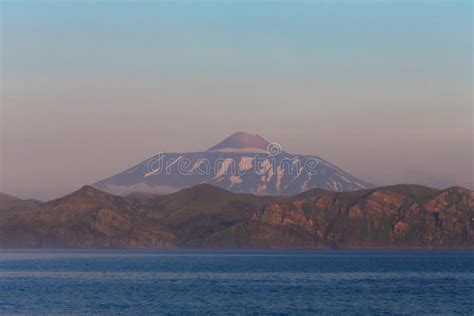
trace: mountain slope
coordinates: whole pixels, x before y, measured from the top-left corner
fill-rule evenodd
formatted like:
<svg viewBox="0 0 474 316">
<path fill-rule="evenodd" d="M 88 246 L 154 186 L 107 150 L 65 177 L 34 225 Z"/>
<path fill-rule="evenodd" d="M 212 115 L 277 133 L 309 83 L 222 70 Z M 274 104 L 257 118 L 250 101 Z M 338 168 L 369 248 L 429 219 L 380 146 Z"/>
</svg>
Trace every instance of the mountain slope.
<svg viewBox="0 0 474 316">
<path fill-rule="evenodd" d="M 154 209 L 162 215 L 162 219 L 171 230 L 179 232 L 179 244 L 189 246 L 200 246 L 202 243 L 202 239 L 211 234 L 246 219 L 256 210 L 261 208 L 270 201 L 282 199 L 278 197 L 265 197 L 246 194 L 235 194 L 225 190 L 206 184 L 201 184 L 158 199 Z"/>
<path fill-rule="evenodd" d="M 42 202 L 38 200 L 28 199 L 24 200 L 7 194 L 1 193 L 0 194 L 0 211 L 17 211 L 28 210 L 33 208 L 42 203 Z"/>
<path fill-rule="evenodd" d="M 205 152 L 183 153 L 161 153 L 127 170 L 109 178 L 97 182 L 94 186 L 100 189 L 111 193 L 125 195 L 136 192 L 169 193 L 203 183 L 207 183 L 237 193 L 248 193 L 262 195 L 291 195 L 300 193 L 313 188 L 321 188 L 334 191 L 350 191 L 369 188 L 373 186 L 317 156 L 292 154 L 283 151 L 278 143 L 270 143 L 259 136 L 238 132 L 225 139 Z"/>
<path fill-rule="evenodd" d="M 232 226 L 209 237 L 205 242 L 205 246 L 250 247 L 340 247 L 351 248 L 374 247 L 472 247 L 474 242 L 474 192 L 459 188 L 452 188 L 442 191 L 410 185 L 401 185 L 354 192 L 335 193 L 321 190 L 316 190 L 291 198 L 283 203 L 268 204 L 264 209 L 257 211 L 247 220 Z"/>
<path fill-rule="evenodd" d="M 17 246 L 26 247 L 79 247 L 83 248 L 92 247 L 163 247 L 174 246 L 175 236 L 161 227 L 157 219 L 149 215 L 146 209 L 140 204 L 135 201 L 112 195 L 86 185 L 81 189 L 60 199 L 45 203 L 32 210 L 20 213 L 12 212 L 7 212 L 0 214 L 0 246 L 5 247 Z"/>
<path fill-rule="evenodd" d="M 345 248 L 386 247 L 443 247 L 447 248 L 474 247 L 474 192 L 458 187 L 440 190 L 411 185 L 401 185 L 349 192 L 334 192 L 316 189 L 294 196 L 261 196 L 246 194 L 236 194 L 207 184 L 203 184 L 171 194 L 159 196 L 137 195 L 127 198 L 112 195 L 87 186 L 63 198 L 42 204 L 33 210 L 21 212 L 7 211 L 0 213 L 0 247 L 152 247 L 156 248 L 173 247 L 312 248 L 340 247 Z"/>
</svg>

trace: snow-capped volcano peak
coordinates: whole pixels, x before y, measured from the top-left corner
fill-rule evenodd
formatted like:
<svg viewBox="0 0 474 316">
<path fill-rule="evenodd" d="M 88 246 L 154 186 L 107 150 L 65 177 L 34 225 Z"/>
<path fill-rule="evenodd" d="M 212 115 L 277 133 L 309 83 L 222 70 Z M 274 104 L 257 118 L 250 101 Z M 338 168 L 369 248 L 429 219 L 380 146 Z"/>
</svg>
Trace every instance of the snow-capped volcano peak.
<svg viewBox="0 0 474 316">
<path fill-rule="evenodd" d="M 285 152 L 277 142 L 270 143 L 262 137 L 238 131 L 204 152 L 170 153 L 160 153 L 116 175 L 96 183 L 95 187 L 105 191 L 117 194 L 124 194 L 135 192 L 169 193 L 199 184 L 206 183 L 234 192 L 270 195 L 291 195 L 315 188 L 337 191 L 345 191 L 358 190 L 371 187 L 369 183 L 355 177 L 318 156 L 295 154 Z"/>
<path fill-rule="evenodd" d="M 247 133 L 243 132 L 236 132 L 222 141 L 207 150 L 210 151 L 235 152 L 239 151 L 256 152 L 266 152 L 269 142 L 260 136 Z"/>
</svg>

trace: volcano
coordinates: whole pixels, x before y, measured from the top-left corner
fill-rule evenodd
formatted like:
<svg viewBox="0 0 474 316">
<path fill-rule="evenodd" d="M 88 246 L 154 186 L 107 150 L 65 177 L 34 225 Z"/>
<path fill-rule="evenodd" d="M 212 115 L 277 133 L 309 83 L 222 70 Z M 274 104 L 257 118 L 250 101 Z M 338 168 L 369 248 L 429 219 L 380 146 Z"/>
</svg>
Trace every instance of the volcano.
<svg viewBox="0 0 474 316">
<path fill-rule="evenodd" d="M 97 188 L 115 194 L 124 195 L 136 192 L 142 192 L 164 194 L 170 193 L 199 184 L 206 183 L 237 193 L 248 193 L 262 195 L 294 195 L 311 189 L 318 188 L 334 191 L 352 191 L 374 187 L 369 183 L 356 177 L 316 155 L 291 154 L 283 151 L 279 143 L 267 141 L 260 136 L 238 131 L 205 151 L 186 153 L 160 153 L 122 172 L 93 184 Z"/>
</svg>

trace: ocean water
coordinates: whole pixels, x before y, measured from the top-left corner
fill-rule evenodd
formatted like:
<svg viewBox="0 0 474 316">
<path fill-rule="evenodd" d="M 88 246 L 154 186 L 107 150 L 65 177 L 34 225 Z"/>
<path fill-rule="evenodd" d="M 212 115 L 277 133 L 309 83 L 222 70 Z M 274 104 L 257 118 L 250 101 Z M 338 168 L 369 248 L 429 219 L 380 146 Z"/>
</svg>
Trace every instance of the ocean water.
<svg viewBox="0 0 474 316">
<path fill-rule="evenodd" d="M 224 250 L 0 250 L 0 314 L 159 314 L 358 314 L 474 314 L 474 251 L 370 250 L 338 251 Z"/>
</svg>

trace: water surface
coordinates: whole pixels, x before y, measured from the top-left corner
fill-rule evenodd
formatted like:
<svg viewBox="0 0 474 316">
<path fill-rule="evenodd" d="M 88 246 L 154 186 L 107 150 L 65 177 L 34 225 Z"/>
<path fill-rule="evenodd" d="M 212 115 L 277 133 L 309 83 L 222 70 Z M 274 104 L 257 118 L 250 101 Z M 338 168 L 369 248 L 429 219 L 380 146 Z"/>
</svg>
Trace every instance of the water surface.
<svg viewBox="0 0 474 316">
<path fill-rule="evenodd" d="M 161 313 L 184 314 L 188 313 L 213 314 L 232 313 L 343 314 L 474 314 L 474 252 L 470 251 L 372 250 L 347 251 L 295 250 L 219 250 L 0 250 L 0 313 L 17 313 L 28 314 L 75 313 L 150 314 Z"/>
</svg>

